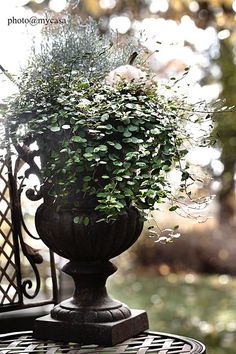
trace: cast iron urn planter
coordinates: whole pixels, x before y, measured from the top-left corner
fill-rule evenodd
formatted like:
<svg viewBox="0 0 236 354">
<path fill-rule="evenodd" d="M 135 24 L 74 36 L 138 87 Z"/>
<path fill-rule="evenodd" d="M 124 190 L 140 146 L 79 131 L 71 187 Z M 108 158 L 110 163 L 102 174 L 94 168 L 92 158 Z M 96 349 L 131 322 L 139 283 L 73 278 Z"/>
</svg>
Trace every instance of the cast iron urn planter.
<svg viewBox="0 0 236 354">
<path fill-rule="evenodd" d="M 148 321 L 146 312 L 141 310 L 132 310 L 126 305 L 108 296 L 105 284 L 107 277 L 114 273 L 117 269 L 109 260 L 127 250 L 138 238 L 142 230 L 143 225 L 138 210 L 132 206 L 126 208 L 116 221 L 108 223 L 104 221 L 97 222 L 101 217 L 100 213 L 89 203 L 79 208 L 75 208 L 70 205 L 59 207 L 52 203 L 45 201 L 37 210 L 35 219 L 37 231 L 45 244 L 53 251 L 69 260 L 62 270 L 73 278 L 75 284 L 75 288 L 73 296 L 57 305 L 52 309 L 50 314 L 35 320 L 34 336 L 38 338 L 78 342 L 88 344 L 97 344 L 110 346 L 121 342 L 148 329 Z M 74 216 L 90 218 L 88 225 L 74 223 Z"/>
</svg>

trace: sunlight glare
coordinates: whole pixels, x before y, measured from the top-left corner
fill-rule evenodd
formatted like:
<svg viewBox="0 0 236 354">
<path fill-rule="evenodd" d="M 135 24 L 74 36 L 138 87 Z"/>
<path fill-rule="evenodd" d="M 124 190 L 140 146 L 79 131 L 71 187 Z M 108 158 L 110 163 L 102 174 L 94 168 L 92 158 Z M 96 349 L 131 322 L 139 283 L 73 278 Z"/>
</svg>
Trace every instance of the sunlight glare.
<svg viewBox="0 0 236 354">
<path fill-rule="evenodd" d="M 12 8 L 8 2 L 8 6 L 1 8 L 0 15 L 0 32 L 5 34 L 1 38 L 1 64 L 7 71 L 13 75 L 17 75 L 20 69 L 26 61 L 32 44 L 32 39 L 34 36 L 38 37 L 41 29 L 41 25 L 33 26 L 28 26 L 24 24 L 14 24 L 8 25 L 7 19 L 11 19 L 13 15 Z M 1 72 L 0 79 L 0 100 L 1 100 L 14 93 L 17 91 L 17 87 L 4 75 Z M 29 18 L 34 14 L 31 10 L 24 7 L 14 7 L 14 18 Z"/>
<path fill-rule="evenodd" d="M 18 7 L 27 5 L 29 2 L 29 0 L 14 0 L 13 2 L 13 6 L 17 6 Z"/>
<path fill-rule="evenodd" d="M 217 159 L 213 159 L 211 162 L 211 167 L 215 176 L 220 176 L 224 170 L 224 166 L 222 162 L 221 161 Z"/>
<path fill-rule="evenodd" d="M 103 9 L 113 9 L 116 5 L 116 0 L 100 0 L 99 3 L 100 7 Z"/>
<path fill-rule="evenodd" d="M 230 37 L 230 31 L 227 29 L 223 29 L 225 30 L 221 30 L 218 34 L 218 38 L 221 40 L 228 39 L 226 38 Z"/>
<path fill-rule="evenodd" d="M 213 163 L 213 161 L 218 161 L 220 160 L 215 160 L 220 157 L 220 153 L 217 149 L 210 147 L 211 148 L 200 147 L 192 150 L 186 155 L 187 160 L 193 164 L 202 166 L 206 166 Z"/>
<path fill-rule="evenodd" d="M 117 31 L 122 34 L 125 34 L 131 27 L 131 22 L 129 18 L 130 17 L 124 16 L 115 16 L 117 17 L 112 17 L 110 21 L 110 27 L 113 31 Z"/>
<path fill-rule="evenodd" d="M 169 6 L 168 1 L 166 0 L 152 0 L 151 5 L 150 3 L 149 9 L 151 13 L 156 13 L 160 11 L 161 12 L 166 12 L 168 10 Z"/>
<path fill-rule="evenodd" d="M 67 5 L 67 1 L 65 0 L 50 0 L 49 6 L 51 10 L 56 11 L 54 12 L 59 12 L 63 11 L 66 7 Z"/>
<path fill-rule="evenodd" d="M 190 11 L 195 12 L 197 12 L 199 9 L 199 3 L 196 1 L 191 1 L 189 5 L 189 7 Z"/>
<path fill-rule="evenodd" d="M 232 9 L 236 12 L 236 0 L 234 0 L 232 5 Z"/>
</svg>

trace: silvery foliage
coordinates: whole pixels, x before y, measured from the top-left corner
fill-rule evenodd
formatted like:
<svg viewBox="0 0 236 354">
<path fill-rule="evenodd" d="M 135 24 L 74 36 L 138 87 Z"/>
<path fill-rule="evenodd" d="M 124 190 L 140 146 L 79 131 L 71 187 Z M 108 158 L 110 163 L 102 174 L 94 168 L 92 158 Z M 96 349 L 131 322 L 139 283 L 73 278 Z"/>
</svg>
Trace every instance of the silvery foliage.
<svg viewBox="0 0 236 354">
<path fill-rule="evenodd" d="M 31 81 L 40 77 L 44 80 L 50 79 L 53 75 L 60 75 L 71 73 L 71 75 L 79 74 L 81 77 L 86 78 L 104 77 L 104 75 L 118 66 L 128 63 L 129 56 L 139 47 L 138 41 L 133 38 L 120 37 L 119 33 L 109 33 L 105 34 L 100 32 L 100 24 L 94 20 L 90 19 L 84 23 L 78 18 L 74 18 L 70 15 L 67 15 L 65 24 L 50 25 L 45 27 L 40 44 L 36 43 L 32 46 L 32 52 L 26 65 L 27 75 Z M 24 76 L 24 67 L 21 74 Z M 31 73 L 29 70 L 31 67 Z"/>
</svg>

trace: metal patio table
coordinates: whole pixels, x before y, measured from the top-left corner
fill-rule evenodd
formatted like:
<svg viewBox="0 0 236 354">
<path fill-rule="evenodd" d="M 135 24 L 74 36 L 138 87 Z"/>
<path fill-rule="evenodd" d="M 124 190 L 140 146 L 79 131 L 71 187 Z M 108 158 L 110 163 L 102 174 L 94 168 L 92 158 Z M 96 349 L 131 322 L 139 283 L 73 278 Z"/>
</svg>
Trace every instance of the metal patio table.
<svg viewBox="0 0 236 354">
<path fill-rule="evenodd" d="M 32 337 L 32 331 L 26 331 L 22 332 L 8 333 L 0 335 L 0 353 L 3 354 L 23 353 L 54 354 L 60 354 L 65 353 L 72 354 L 81 353 L 91 354 L 95 353 L 106 354 L 118 353 L 141 354 L 151 353 L 162 354 L 206 354 L 205 346 L 201 343 L 191 338 L 158 332 L 146 331 L 139 335 L 115 346 L 111 347 L 103 347 L 95 345 L 81 345 L 77 343 L 68 343 L 40 340 L 36 339 Z"/>
</svg>

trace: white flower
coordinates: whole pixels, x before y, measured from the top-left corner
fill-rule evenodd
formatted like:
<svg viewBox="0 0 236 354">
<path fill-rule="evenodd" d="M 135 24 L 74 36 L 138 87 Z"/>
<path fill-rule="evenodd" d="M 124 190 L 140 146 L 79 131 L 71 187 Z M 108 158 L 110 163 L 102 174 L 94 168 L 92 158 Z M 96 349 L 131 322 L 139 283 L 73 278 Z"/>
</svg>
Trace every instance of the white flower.
<svg viewBox="0 0 236 354">
<path fill-rule="evenodd" d="M 81 99 L 78 105 L 79 108 L 87 108 L 85 107 L 91 104 L 91 101 L 87 99 Z"/>
<path fill-rule="evenodd" d="M 124 81 L 128 83 L 133 82 L 139 82 L 146 81 L 146 73 L 132 65 L 124 65 L 115 69 L 108 74 L 105 79 L 105 83 L 109 85 L 114 86 L 119 83 L 119 82 Z"/>
</svg>

